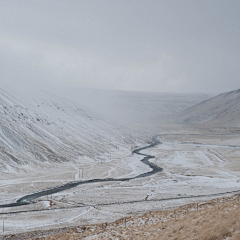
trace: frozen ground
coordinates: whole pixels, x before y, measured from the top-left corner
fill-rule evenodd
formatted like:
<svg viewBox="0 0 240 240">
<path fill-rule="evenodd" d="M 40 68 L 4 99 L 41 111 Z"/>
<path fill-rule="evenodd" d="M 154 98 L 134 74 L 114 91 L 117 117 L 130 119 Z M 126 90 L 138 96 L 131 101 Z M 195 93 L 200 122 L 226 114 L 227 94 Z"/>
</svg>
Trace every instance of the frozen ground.
<svg viewBox="0 0 240 240">
<path fill-rule="evenodd" d="M 239 140 L 237 135 L 228 134 L 218 135 L 210 134 L 205 131 L 201 133 L 193 131 L 185 132 L 185 134 L 160 134 L 162 143 L 154 148 L 141 151 L 143 153 L 157 156 L 151 161 L 163 168 L 163 172 L 149 177 L 123 182 L 96 183 L 89 185 L 83 185 L 51 196 L 39 198 L 35 204 L 9 209 L 0 209 L 1 216 L 8 217 L 5 221 L 5 233 L 19 232 L 36 229 L 46 229 L 67 226 L 90 224 L 115 220 L 125 216 L 144 212 L 150 210 L 158 210 L 171 208 L 195 201 L 204 201 L 209 199 L 223 196 L 240 189 L 240 174 L 239 155 L 240 147 L 236 145 Z M 13 193 L 23 188 L 31 178 L 31 186 L 33 190 L 45 188 L 54 184 L 58 185 L 59 181 L 66 182 L 71 180 L 86 179 L 129 176 L 133 176 L 148 171 L 149 167 L 140 162 L 141 157 L 137 155 L 131 156 L 130 149 L 127 155 L 120 155 L 121 151 L 101 162 L 90 164 L 83 169 L 83 173 L 77 169 L 65 166 L 59 167 L 56 174 L 45 174 L 44 180 L 39 176 L 35 178 L 34 175 L 19 183 L 13 180 L 5 181 L 1 193 L 2 204 L 11 200 L 4 198 L 7 192 Z"/>
<path fill-rule="evenodd" d="M 0 209 L 0 216 L 5 218 L 5 234 L 9 234 L 36 229 L 45 229 L 112 221 L 127 215 L 140 213 L 150 210 L 167 209 L 190 202 L 222 196 L 215 194 L 238 190 L 240 186 L 239 179 L 240 165 L 238 161 L 240 143 L 236 132 L 225 132 L 221 135 L 202 129 L 166 122 L 167 116 L 185 109 L 207 98 L 206 95 L 156 94 L 142 93 L 134 93 L 89 90 L 50 89 L 46 90 L 22 88 L 16 89 L 8 86 L 0 91 L 1 106 L 0 113 L 0 205 L 13 202 L 25 195 L 64 184 L 69 182 L 100 178 L 112 178 L 133 177 L 152 170 L 140 161 L 142 157 L 132 153 L 133 148 L 146 146 L 151 139 L 153 134 L 159 134 L 163 143 L 152 149 L 141 151 L 157 157 L 151 161 L 163 168 L 162 172 L 149 177 L 136 179 L 125 182 L 110 182 L 82 185 L 62 192 L 37 199 L 35 204 L 18 207 Z"/>
</svg>

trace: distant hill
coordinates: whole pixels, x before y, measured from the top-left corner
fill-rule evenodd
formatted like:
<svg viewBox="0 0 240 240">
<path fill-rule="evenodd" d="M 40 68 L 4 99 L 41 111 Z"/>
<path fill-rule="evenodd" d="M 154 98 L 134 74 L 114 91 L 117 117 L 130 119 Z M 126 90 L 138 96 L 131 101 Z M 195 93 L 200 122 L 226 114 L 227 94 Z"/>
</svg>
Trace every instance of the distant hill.
<svg viewBox="0 0 240 240">
<path fill-rule="evenodd" d="M 182 122 L 191 123 L 197 123 L 211 125 L 218 125 L 227 126 L 240 127 L 240 89 L 234 91 L 223 93 L 200 103 L 183 111 L 176 115 L 178 121 Z"/>
</svg>

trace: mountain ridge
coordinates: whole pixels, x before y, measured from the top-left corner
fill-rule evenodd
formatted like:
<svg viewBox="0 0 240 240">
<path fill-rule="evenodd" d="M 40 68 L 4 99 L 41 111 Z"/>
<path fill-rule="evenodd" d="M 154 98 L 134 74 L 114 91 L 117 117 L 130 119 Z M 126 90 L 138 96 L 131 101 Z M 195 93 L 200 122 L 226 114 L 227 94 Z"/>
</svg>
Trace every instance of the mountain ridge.
<svg viewBox="0 0 240 240">
<path fill-rule="evenodd" d="M 178 122 L 191 123 L 201 124 L 206 125 L 213 125 L 215 124 L 225 126 L 229 126 L 231 125 L 236 127 L 240 127 L 240 89 L 238 89 L 233 91 L 222 93 L 212 98 L 206 100 L 183 111 L 177 114 L 176 117 Z"/>
</svg>

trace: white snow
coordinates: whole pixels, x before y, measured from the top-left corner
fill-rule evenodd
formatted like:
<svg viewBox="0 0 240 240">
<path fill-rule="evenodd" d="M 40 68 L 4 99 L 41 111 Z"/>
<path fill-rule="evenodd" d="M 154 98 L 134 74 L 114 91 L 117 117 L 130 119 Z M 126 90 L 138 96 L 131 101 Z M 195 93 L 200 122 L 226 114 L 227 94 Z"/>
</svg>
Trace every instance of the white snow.
<svg viewBox="0 0 240 240">
<path fill-rule="evenodd" d="M 151 161 L 163 168 L 163 172 L 144 178 L 123 182 L 111 182 L 87 184 L 55 194 L 37 199 L 37 203 L 12 209 L 2 208 L 0 213 L 9 216 L 6 222 L 6 233 L 26 231 L 33 229 L 75 225 L 81 225 L 114 220 L 126 215 L 151 210 L 164 209 L 196 200 L 198 195 L 218 193 L 240 189 L 240 174 L 239 169 L 233 169 L 232 163 L 238 154 L 239 148 L 231 146 L 231 137 L 213 137 L 207 140 L 195 135 L 202 131 L 197 129 L 186 130 L 169 122 L 161 121 L 168 116 L 174 114 L 206 99 L 208 95 L 142 93 L 86 89 L 50 88 L 38 89 L 31 86 L 23 86 L 18 88 L 6 84 L 1 86 L 0 97 L 0 204 L 12 202 L 25 195 L 78 180 L 105 178 L 114 178 L 133 177 L 151 170 L 148 166 L 141 162 L 142 157 L 132 153 L 133 148 L 146 146 L 152 135 L 159 133 L 163 134 L 160 138 L 163 143 L 154 148 L 141 151 L 157 157 Z M 150 202 L 155 199 L 184 197 L 182 196 L 196 196 L 192 198 Z M 13 212 L 24 211 L 24 213 L 7 214 Z M 192 141 L 185 140 L 190 136 Z"/>
</svg>

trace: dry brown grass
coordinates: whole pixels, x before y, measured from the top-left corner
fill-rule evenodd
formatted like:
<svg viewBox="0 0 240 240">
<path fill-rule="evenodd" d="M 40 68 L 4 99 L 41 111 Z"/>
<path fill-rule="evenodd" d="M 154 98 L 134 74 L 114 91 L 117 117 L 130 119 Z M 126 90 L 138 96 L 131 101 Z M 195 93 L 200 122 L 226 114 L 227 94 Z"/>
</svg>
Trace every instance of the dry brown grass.
<svg viewBox="0 0 240 240">
<path fill-rule="evenodd" d="M 135 216 L 121 219 L 112 223 L 95 225 L 93 226 L 82 226 L 73 228 L 65 232 L 43 238 L 35 238 L 33 239 L 60 240 L 94 239 L 100 239 L 104 240 L 109 239 L 117 239 L 121 240 L 130 239 L 135 240 L 156 239 L 183 240 L 187 239 L 196 240 L 220 240 L 225 239 L 240 240 L 240 206 L 239 195 L 235 195 L 235 196 L 213 200 L 205 203 L 199 204 L 197 210 L 197 203 L 186 205 L 174 210 L 153 212 L 148 212 L 140 216 Z"/>
</svg>

